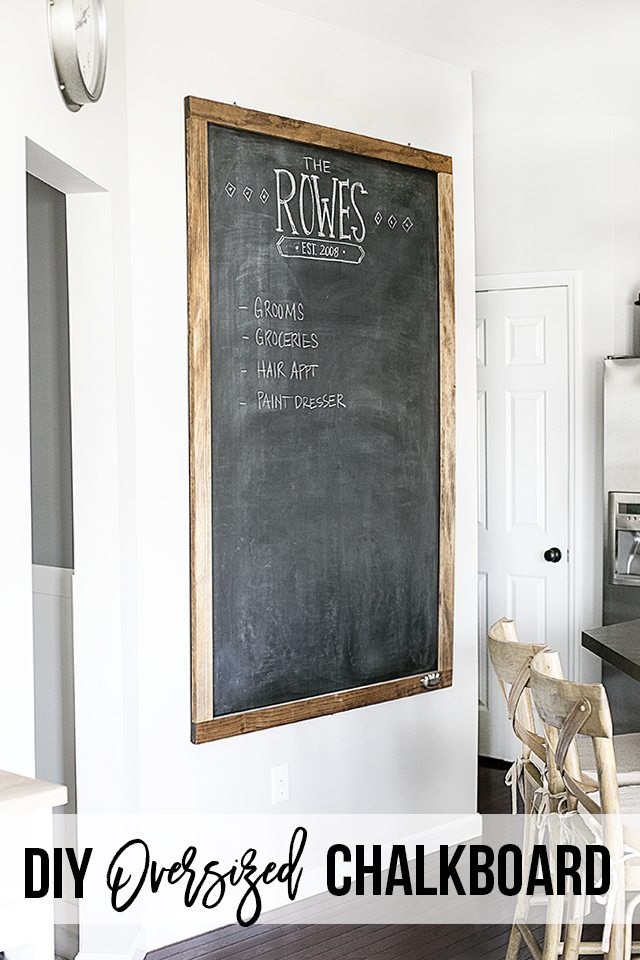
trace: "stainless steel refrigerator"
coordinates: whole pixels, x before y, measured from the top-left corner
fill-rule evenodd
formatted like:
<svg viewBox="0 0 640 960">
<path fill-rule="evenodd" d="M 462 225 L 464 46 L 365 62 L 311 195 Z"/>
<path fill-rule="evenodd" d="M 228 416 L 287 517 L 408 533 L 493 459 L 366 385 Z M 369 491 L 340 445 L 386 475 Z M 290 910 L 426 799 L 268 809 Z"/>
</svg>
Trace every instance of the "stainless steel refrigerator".
<svg viewBox="0 0 640 960">
<path fill-rule="evenodd" d="M 603 620 L 605 626 L 640 618 L 640 358 L 607 358 L 604 363 L 604 479 L 605 513 Z M 640 731 L 640 684 L 608 664 L 603 664 L 603 681 L 610 697 L 616 732 Z"/>
</svg>

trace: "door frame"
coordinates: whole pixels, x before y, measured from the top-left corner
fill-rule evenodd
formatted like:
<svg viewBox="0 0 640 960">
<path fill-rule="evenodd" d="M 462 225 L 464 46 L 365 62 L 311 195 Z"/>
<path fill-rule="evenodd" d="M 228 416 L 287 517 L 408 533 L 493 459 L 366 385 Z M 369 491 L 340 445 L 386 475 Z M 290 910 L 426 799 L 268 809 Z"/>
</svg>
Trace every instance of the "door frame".
<svg viewBox="0 0 640 960">
<path fill-rule="evenodd" d="M 79 814 L 117 808 L 125 794 L 123 772 L 127 736 L 122 724 L 124 691 L 122 640 L 119 427 L 116 326 L 111 198 L 108 191 L 31 140 L 26 139 L 26 171 L 66 195 L 70 391 L 73 471 L 74 563 L 72 582 L 72 608 L 74 643 L 73 667 L 75 695 L 76 778 Z M 100 684 L 95 682 L 95 663 L 101 664 Z"/>
<path fill-rule="evenodd" d="M 131 453 L 130 413 L 119 377 L 118 307 L 114 279 L 116 268 L 111 193 L 38 144 L 26 138 L 25 170 L 66 196 L 69 304 L 69 330 L 74 538 L 74 565 L 72 584 L 73 673 L 75 698 L 76 811 L 77 847 L 86 848 L 96 813 L 135 812 L 139 807 L 138 783 L 139 757 L 137 701 L 127 703 L 127 691 L 134 690 L 137 674 L 137 652 L 130 629 L 134 613 L 124 607 L 132 602 L 126 580 L 135 577 L 134 519 L 121 513 L 131 505 L 123 503 L 125 457 Z M 105 955 L 133 955 L 138 926 L 111 929 L 85 922 L 83 900 L 79 900 L 79 960 Z M 97 663 L 101 674 L 96 681 Z"/>
<path fill-rule="evenodd" d="M 475 293 L 551 287 L 567 289 L 567 300 L 568 420 L 568 577 L 569 592 L 568 601 L 568 662 L 565 666 L 569 679 L 582 679 L 582 649 L 579 636 L 583 578 L 582 547 L 578 517 L 582 516 L 581 487 L 577 480 L 577 464 L 582 461 L 583 425 L 577 400 L 581 390 L 581 330 L 579 320 L 581 309 L 581 271 L 551 271 L 544 272 L 480 275 L 476 277 Z"/>
</svg>

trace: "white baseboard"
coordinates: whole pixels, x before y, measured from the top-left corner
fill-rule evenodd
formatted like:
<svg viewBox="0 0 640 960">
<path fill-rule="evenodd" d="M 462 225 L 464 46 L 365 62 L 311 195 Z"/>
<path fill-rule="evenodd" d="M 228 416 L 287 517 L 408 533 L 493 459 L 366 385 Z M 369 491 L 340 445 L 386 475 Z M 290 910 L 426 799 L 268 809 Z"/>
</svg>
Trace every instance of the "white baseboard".
<svg viewBox="0 0 640 960">
<path fill-rule="evenodd" d="M 79 934 L 77 924 L 56 924 L 55 931 L 55 955 L 66 960 L 73 960 L 77 957 L 79 950 Z"/>
<path fill-rule="evenodd" d="M 132 951 L 124 953 L 101 953 L 79 952 L 74 960 L 141 960 L 145 956 L 147 951 L 143 949 L 136 947 Z"/>
<path fill-rule="evenodd" d="M 121 953 L 96 953 L 80 951 L 74 960 L 143 960 L 147 952 L 136 940 L 136 944 L 129 951 Z"/>
<path fill-rule="evenodd" d="M 462 815 L 456 819 L 437 827 L 409 837 L 401 842 L 408 844 L 420 843 L 424 845 L 426 853 L 431 853 L 444 844 L 449 846 L 478 838 L 482 835 L 483 827 L 482 815 L 478 813 Z"/>
<path fill-rule="evenodd" d="M 113 934 L 112 941 L 108 948 L 103 952 L 81 950 L 74 960 L 143 960 L 147 952 L 143 927 L 133 927 L 105 926 L 104 930 L 106 935 L 105 939 L 110 939 L 108 933 Z M 94 934 L 97 928 L 93 928 Z"/>
</svg>

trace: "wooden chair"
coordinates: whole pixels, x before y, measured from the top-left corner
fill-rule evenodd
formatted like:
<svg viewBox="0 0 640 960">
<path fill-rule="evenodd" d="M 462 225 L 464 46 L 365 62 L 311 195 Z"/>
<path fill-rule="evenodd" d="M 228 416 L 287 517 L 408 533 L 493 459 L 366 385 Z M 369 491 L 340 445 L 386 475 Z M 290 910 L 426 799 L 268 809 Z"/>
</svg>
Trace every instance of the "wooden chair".
<svg viewBox="0 0 640 960">
<path fill-rule="evenodd" d="M 537 655 L 547 649 L 544 645 L 519 643 L 514 621 L 503 617 L 488 630 L 488 645 L 491 662 L 507 704 L 507 710 L 515 735 L 521 744 L 521 754 L 510 771 L 513 787 L 516 783 L 522 799 L 525 814 L 523 844 L 524 857 L 528 859 L 536 839 L 533 815 L 542 801 L 548 802 L 549 794 L 546 779 L 547 744 L 536 728 L 534 708 L 529 687 L 531 667 Z M 560 947 L 562 903 L 558 898 L 550 898 L 547 908 L 547 921 L 544 944 L 540 945 L 527 919 L 529 901 L 524 891 L 518 898 L 505 960 L 515 960 L 523 938 L 534 960 L 556 960 Z M 565 791 L 560 785 L 558 797 L 550 797 L 550 808 L 554 810 Z"/>
<path fill-rule="evenodd" d="M 521 755 L 511 771 L 521 795 L 525 813 L 533 813 L 542 799 L 553 812 L 567 795 L 564 782 L 554 765 L 548 770 L 546 740 L 537 729 L 535 708 L 529 687 L 532 666 L 538 655 L 544 655 L 545 672 L 563 682 L 562 666 L 558 654 L 541 645 L 519 643 L 514 621 L 504 617 L 491 627 L 488 634 L 488 645 L 491 662 L 507 704 L 507 709 L 515 734 L 521 745 Z M 581 923 L 567 925 L 564 946 L 561 942 L 561 927 L 564 905 L 562 898 L 554 897 L 548 902 L 546 931 L 544 944 L 541 948 L 526 921 L 527 909 L 526 897 L 519 901 L 505 960 L 515 960 L 522 938 L 535 959 L 553 960 L 560 951 L 572 956 L 581 936 Z M 567 747 L 566 770 L 588 790 L 597 791 L 594 751 L 590 738 L 581 738 Z M 622 784 L 638 784 L 640 780 L 640 735 L 632 734 L 612 738 L 616 750 L 622 744 L 617 780 Z M 535 841 L 531 828 L 531 818 L 527 817 L 523 843 L 526 852 Z M 594 944 L 589 944 L 589 952 L 593 952 Z"/>
<path fill-rule="evenodd" d="M 506 702 L 509 715 L 516 737 L 522 744 L 521 757 L 513 770 L 520 772 L 519 783 L 521 796 L 528 780 L 535 779 L 535 772 L 530 765 L 543 769 L 546 762 L 544 740 L 536 730 L 535 715 L 528 689 L 514 684 L 516 678 L 537 653 L 549 648 L 544 645 L 519 643 L 515 622 L 508 618 L 500 618 L 488 631 L 488 644 L 490 659 Z M 614 735 L 618 783 L 622 786 L 640 783 L 640 733 Z M 595 779 L 595 761 L 591 740 L 581 738 L 578 744 L 581 768 L 586 776 Z M 553 663 L 559 679 L 564 677 L 560 661 L 557 657 Z M 508 690 L 513 684 L 517 692 L 512 694 Z M 524 811 L 530 812 L 525 802 Z"/>
<path fill-rule="evenodd" d="M 520 756 L 511 769 L 510 775 L 513 788 L 517 787 L 522 798 L 525 813 L 532 814 L 536 796 L 543 786 L 543 774 L 546 762 L 546 748 L 544 740 L 537 731 L 533 707 L 528 685 L 530 666 L 537 653 L 545 649 L 544 645 L 525 644 L 519 642 L 514 620 L 502 618 L 491 626 L 488 632 L 488 649 L 491 662 L 506 703 L 508 715 L 515 735 L 521 745 Z M 515 788 L 512 806 L 515 813 Z"/>
<path fill-rule="evenodd" d="M 603 841 L 609 849 L 618 880 L 612 889 L 615 894 L 613 924 L 605 955 L 608 960 L 629 960 L 632 954 L 640 952 L 640 943 L 633 943 L 631 934 L 633 913 L 640 900 L 640 858 L 625 859 L 630 848 L 640 850 L 640 836 L 624 823 L 621 810 L 640 812 L 640 785 L 620 786 L 618 782 L 612 722 L 606 691 L 601 684 L 577 683 L 558 678 L 559 658 L 553 651 L 545 650 L 537 654 L 531 666 L 529 684 L 535 706 L 544 726 L 547 749 L 547 768 L 550 785 L 566 790 L 569 808 L 594 815 L 609 814 L 603 822 Z M 603 952 L 603 945 L 582 942 L 582 919 L 581 915 L 567 927 L 563 952 L 564 960 L 573 960 L 582 954 Z M 576 739 L 579 735 L 590 739 L 595 759 L 596 784 L 592 784 L 571 758 L 576 756 Z"/>
</svg>

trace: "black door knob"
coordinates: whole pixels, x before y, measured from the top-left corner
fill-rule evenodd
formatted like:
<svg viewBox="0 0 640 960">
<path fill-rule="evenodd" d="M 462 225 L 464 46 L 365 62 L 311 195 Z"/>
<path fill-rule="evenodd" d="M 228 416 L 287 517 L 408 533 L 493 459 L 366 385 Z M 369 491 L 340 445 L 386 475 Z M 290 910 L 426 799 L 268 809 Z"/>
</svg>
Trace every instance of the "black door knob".
<svg viewBox="0 0 640 960">
<path fill-rule="evenodd" d="M 556 563 L 560 561 L 562 557 L 562 554 L 560 549 L 556 547 L 551 547 L 544 552 L 544 558 L 547 562 Z"/>
</svg>

